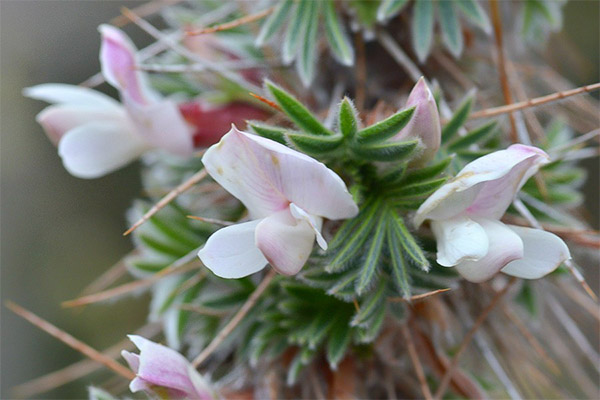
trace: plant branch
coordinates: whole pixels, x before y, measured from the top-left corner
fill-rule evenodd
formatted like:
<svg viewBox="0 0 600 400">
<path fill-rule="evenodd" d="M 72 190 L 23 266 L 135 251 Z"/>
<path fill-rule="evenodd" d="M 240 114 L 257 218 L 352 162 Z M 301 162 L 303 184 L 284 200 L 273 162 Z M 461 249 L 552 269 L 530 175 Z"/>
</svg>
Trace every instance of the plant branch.
<svg viewBox="0 0 600 400">
<path fill-rule="evenodd" d="M 415 371 L 419 381 L 423 395 L 426 400 L 432 399 L 432 394 L 430 389 L 427 383 L 425 375 L 422 364 L 420 360 L 413 340 L 409 330 L 406 325 L 402 325 L 401 330 L 407 345 L 410 358 L 415 368 Z"/>
<path fill-rule="evenodd" d="M 244 16 L 235 20 L 224 23 L 211 27 L 190 31 L 185 32 L 186 36 L 192 36 L 217 32 L 232 29 L 240 26 L 254 21 L 259 20 L 269 15 L 274 11 L 275 7 L 271 7 L 262 11 L 252 14 Z"/>
</svg>

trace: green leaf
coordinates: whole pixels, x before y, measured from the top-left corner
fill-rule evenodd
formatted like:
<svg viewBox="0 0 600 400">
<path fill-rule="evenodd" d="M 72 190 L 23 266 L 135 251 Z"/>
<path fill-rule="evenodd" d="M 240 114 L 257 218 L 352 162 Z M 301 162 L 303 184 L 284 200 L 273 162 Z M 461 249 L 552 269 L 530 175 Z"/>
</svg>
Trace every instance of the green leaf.
<svg viewBox="0 0 600 400">
<path fill-rule="evenodd" d="M 448 147 L 448 151 L 453 152 L 463 149 L 467 148 L 473 144 L 478 143 L 490 135 L 494 132 L 497 125 L 497 121 L 491 121 L 474 129 L 470 131 L 464 136 L 457 139 L 451 143 Z"/>
<path fill-rule="evenodd" d="M 374 313 L 372 314 L 367 322 L 366 327 L 362 328 L 359 328 L 359 341 L 362 343 L 370 343 L 374 341 L 377 337 L 383 325 L 385 319 L 386 311 L 387 307 L 385 302 L 380 306 L 376 308 Z"/>
<path fill-rule="evenodd" d="M 381 184 L 387 186 L 385 187 L 390 187 L 403 181 L 405 177 L 405 173 L 407 166 L 406 162 L 400 165 L 400 166 L 393 168 L 385 173 L 381 178 L 378 178 L 378 180 Z"/>
<path fill-rule="evenodd" d="M 158 253 L 169 256 L 177 258 L 177 259 L 189 253 L 190 249 L 186 246 L 180 245 L 170 240 L 168 241 L 158 239 L 147 234 L 139 234 L 138 239 L 146 248 Z"/>
<path fill-rule="evenodd" d="M 206 299 L 201 302 L 201 305 L 208 308 L 219 310 L 226 310 L 231 308 L 237 306 L 247 300 L 250 292 L 244 291 L 237 291 L 239 292 L 230 293 Z"/>
<path fill-rule="evenodd" d="M 311 325 L 310 332 L 308 340 L 308 345 L 310 349 L 314 350 L 325 338 L 327 334 L 333 326 L 334 319 L 328 309 L 319 313 Z"/>
<path fill-rule="evenodd" d="M 405 251 L 406 256 L 424 271 L 428 271 L 430 267 L 430 264 L 419 245 L 416 242 L 413 236 L 409 232 L 400 216 L 392 212 L 388 220 L 397 240 L 399 240 Z"/>
<path fill-rule="evenodd" d="M 254 121 L 248 124 L 254 132 L 263 137 L 273 140 L 282 144 L 287 145 L 287 142 L 285 138 L 289 130 L 282 128 L 260 123 Z"/>
<path fill-rule="evenodd" d="M 117 398 L 112 396 L 112 395 L 102 389 L 91 386 L 89 387 L 88 388 L 88 395 L 89 400 L 117 400 Z"/>
<path fill-rule="evenodd" d="M 344 357 L 352 336 L 352 332 L 345 318 L 339 315 L 333 327 L 327 343 L 326 353 L 327 359 L 332 369 L 337 371 L 337 367 Z"/>
<path fill-rule="evenodd" d="M 256 46 L 260 47 L 265 43 L 280 29 L 289 13 L 290 9 L 293 4 L 293 0 L 283 0 L 278 4 L 273 12 L 263 24 L 261 28 L 260 32 L 256 40 Z"/>
<path fill-rule="evenodd" d="M 456 4 L 462 12 L 467 18 L 478 26 L 487 33 L 491 33 L 491 25 L 488 17 L 476 0 L 454 0 Z"/>
<path fill-rule="evenodd" d="M 334 4 L 332 0 L 327 0 L 325 3 L 325 28 L 327 37 L 331 50 L 340 63 L 347 66 L 351 66 L 354 62 L 354 50 L 347 34 L 336 13 Z"/>
<path fill-rule="evenodd" d="M 309 110 L 290 94 L 268 80 L 265 84 L 275 100 L 285 113 L 299 128 L 308 133 L 316 135 L 333 135 L 333 132 L 326 128 Z"/>
<path fill-rule="evenodd" d="M 366 252 L 364 261 L 360 269 L 360 274 L 357 282 L 356 289 L 357 294 L 360 295 L 368 288 L 374 276 L 381 257 L 383 245 L 385 238 L 385 221 L 380 219 L 375 223 L 375 231 L 372 235 L 371 241 Z"/>
<path fill-rule="evenodd" d="M 396 190 L 390 191 L 390 195 L 394 197 L 415 197 L 424 196 L 428 195 L 432 193 L 445 183 L 447 179 L 448 178 L 444 177 L 431 180 L 419 181 L 404 186 Z"/>
<path fill-rule="evenodd" d="M 413 46 L 420 62 L 424 62 L 429 54 L 432 43 L 433 31 L 433 20 L 434 14 L 433 5 L 433 1 L 429 0 L 415 0 L 414 11 L 412 22 L 412 36 Z"/>
<path fill-rule="evenodd" d="M 300 50 L 299 59 L 297 63 L 297 67 L 301 80 L 305 87 L 308 87 L 312 81 L 314 77 L 317 54 L 316 49 L 318 43 L 317 36 L 318 28 L 319 12 L 321 1 L 309 1 L 305 19 L 303 23 L 303 35 Z"/>
<path fill-rule="evenodd" d="M 402 9 L 408 2 L 408 0 L 383 0 L 378 9 L 377 16 L 378 21 L 382 22 L 398 14 Z"/>
<path fill-rule="evenodd" d="M 401 239 L 397 234 L 391 223 L 388 222 L 387 227 L 387 243 L 390 256 L 392 271 L 392 278 L 395 285 L 405 298 L 409 298 L 411 295 L 411 288 L 408 275 L 406 262 L 403 254 L 401 251 Z"/>
<path fill-rule="evenodd" d="M 299 44 L 302 39 L 305 32 L 304 25 L 308 15 L 310 0 L 302 0 L 295 2 L 294 9 L 291 13 L 292 17 L 288 25 L 288 27 L 284 41 L 282 52 L 282 57 L 285 64 L 289 64 L 295 59 Z"/>
<path fill-rule="evenodd" d="M 522 288 L 518 295 L 516 296 L 515 300 L 522 305 L 529 314 L 534 317 L 538 316 L 539 309 L 538 300 L 532 286 L 531 282 L 524 281 Z"/>
<path fill-rule="evenodd" d="M 294 146 L 300 150 L 308 154 L 317 156 L 329 153 L 340 147 L 343 141 L 343 136 L 339 135 L 331 136 L 319 136 L 306 134 L 288 133 L 287 137 Z"/>
<path fill-rule="evenodd" d="M 460 25 L 454 6 L 454 2 L 450 1 L 442 0 L 437 2 L 439 12 L 440 26 L 444 43 L 450 52 L 454 57 L 458 57 L 462 53 L 463 47 L 463 37 Z"/>
<path fill-rule="evenodd" d="M 360 271 L 359 269 L 349 269 L 341 274 L 336 280 L 336 284 L 330 288 L 327 292 L 327 294 L 345 299 L 346 296 L 344 294 L 349 291 L 354 295 L 354 283 L 359 275 Z"/>
<path fill-rule="evenodd" d="M 428 180 L 436 176 L 445 170 L 448 166 L 452 160 L 452 157 L 448 157 L 435 164 L 428 167 L 416 169 L 406 174 L 406 177 L 403 182 L 406 184 L 409 184 L 425 180 Z"/>
<path fill-rule="evenodd" d="M 377 123 L 358 131 L 356 139 L 358 143 L 365 144 L 370 144 L 380 142 L 392 137 L 402 130 L 411 119 L 416 107 L 412 107 L 401 111 Z"/>
<path fill-rule="evenodd" d="M 379 308 L 380 308 L 385 301 L 385 296 L 386 282 L 382 279 L 379 283 L 377 289 L 373 291 L 362 301 L 360 305 L 359 310 L 352 319 L 350 323 L 351 326 L 364 326 L 367 321 L 375 312 Z"/>
<path fill-rule="evenodd" d="M 398 162 L 412 154 L 419 144 L 419 140 L 410 140 L 412 141 L 395 142 L 375 145 L 356 147 L 352 147 L 353 153 L 358 157 L 364 160 L 370 161 L 389 162 Z"/>
<path fill-rule="evenodd" d="M 473 96 L 468 96 L 460 105 L 453 115 L 450 121 L 446 124 L 442 130 L 442 143 L 446 143 L 455 136 L 467 120 L 470 113 L 473 102 Z"/>
<path fill-rule="evenodd" d="M 343 136 L 347 138 L 352 138 L 356 133 L 358 128 L 357 113 L 354 105 L 350 99 L 345 96 L 339 107 L 338 122 L 339 129 Z"/>
</svg>

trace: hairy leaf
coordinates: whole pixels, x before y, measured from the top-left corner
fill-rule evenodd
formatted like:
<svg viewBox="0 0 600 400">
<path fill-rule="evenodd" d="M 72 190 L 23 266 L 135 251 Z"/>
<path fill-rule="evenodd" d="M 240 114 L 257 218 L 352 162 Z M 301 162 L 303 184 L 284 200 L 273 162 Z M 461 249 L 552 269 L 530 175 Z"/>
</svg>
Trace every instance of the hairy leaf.
<svg viewBox="0 0 600 400">
<path fill-rule="evenodd" d="M 399 133 L 401 129 L 405 127 L 412 117 L 415 107 L 413 107 L 401 111 L 381 121 L 359 131 L 356 138 L 358 143 L 367 144 L 378 143 L 394 136 Z"/>
</svg>

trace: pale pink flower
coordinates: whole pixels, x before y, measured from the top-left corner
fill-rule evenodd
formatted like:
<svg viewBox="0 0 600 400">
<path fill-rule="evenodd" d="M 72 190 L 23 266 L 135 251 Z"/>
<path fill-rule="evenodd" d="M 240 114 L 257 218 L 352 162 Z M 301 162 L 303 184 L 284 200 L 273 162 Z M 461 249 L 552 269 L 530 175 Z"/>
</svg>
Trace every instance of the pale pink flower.
<svg viewBox="0 0 600 400">
<path fill-rule="evenodd" d="M 177 104 L 170 100 L 162 98 L 150 88 L 143 73 L 137 69 L 136 49 L 127 36 L 119 29 L 103 24 L 99 29 L 102 36 L 100 59 L 103 74 L 107 82 L 119 90 L 122 104 L 99 92 L 84 87 L 62 84 L 44 84 L 25 89 L 24 95 L 54 104 L 41 112 L 37 117 L 51 141 L 55 144 L 66 168 L 72 175 L 84 178 L 93 178 L 102 176 L 128 164 L 150 149 L 158 148 L 177 155 L 190 156 L 193 150 L 192 132 L 179 112 Z"/>
<path fill-rule="evenodd" d="M 321 234 L 322 218 L 341 219 L 354 217 L 358 213 L 358 209 L 341 178 L 323 164 L 305 155 L 274 141 L 240 131 L 233 126 L 231 131 L 205 153 L 203 160 L 206 169 L 213 178 L 247 207 L 251 221 L 238 224 L 221 229 L 211 236 L 199 254 L 203 263 L 217 275 L 226 278 L 237 278 L 249 275 L 263 269 L 268 262 L 279 272 L 288 275 L 296 274 L 305 264 L 312 250 L 315 238 L 321 248 L 326 249 L 327 244 Z"/>
<path fill-rule="evenodd" d="M 129 388 L 133 392 L 144 391 L 151 395 L 157 395 L 161 398 L 171 398 L 209 400 L 216 399 L 215 394 L 208 384 L 185 357 L 174 350 L 136 335 L 128 335 L 130 339 L 140 351 L 139 355 L 124 350 L 120 353 L 137 376 L 131 381 Z"/>
<path fill-rule="evenodd" d="M 437 242 L 437 261 L 440 265 L 450 267 L 455 266 L 460 274 L 469 281 L 480 282 L 487 280 L 500 271 L 513 276 L 529 279 L 540 278 L 556 269 L 560 264 L 571 257 L 566 245 L 559 237 L 546 231 L 503 224 L 500 220 L 522 186 L 541 166 L 549 161 L 548 155 L 538 148 L 516 144 L 507 149 L 486 155 L 466 165 L 457 176 L 434 192 L 419 208 L 415 217 L 415 226 L 420 226 L 425 220 L 429 220 Z"/>
</svg>

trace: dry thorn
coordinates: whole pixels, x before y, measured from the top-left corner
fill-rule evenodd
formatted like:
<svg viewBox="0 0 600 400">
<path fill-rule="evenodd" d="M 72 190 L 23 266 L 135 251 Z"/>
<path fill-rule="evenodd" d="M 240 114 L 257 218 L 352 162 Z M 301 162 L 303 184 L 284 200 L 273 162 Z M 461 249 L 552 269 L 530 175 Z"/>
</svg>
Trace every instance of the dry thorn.
<svg viewBox="0 0 600 400">
<path fill-rule="evenodd" d="M 192 36 L 211 33 L 232 29 L 251 22 L 262 19 L 270 14 L 274 11 L 275 7 L 271 7 L 260 12 L 242 17 L 232 21 L 220 24 L 215 26 L 192 31 L 187 31 L 185 36 Z"/>
<path fill-rule="evenodd" d="M 276 110 L 281 112 L 282 110 L 279 105 L 278 105 L 274 102 L 264 97 L 259 95 L 252 92 L 249 92 L 249 95 L 264 103 L 273 108 Z"/>
<path fill-rule="evenodd" d="M 276 275 L 276 271 L 274 269 L 270 269 L 258 286 L 238 311 L 204 350 L 193 360 L 192 365 L 197 368 L 203 361 L 207 359 L 236 327 L 251 309 L 262 294 L 268 287 L 270 283 Z"/>
<path fill-rule="evenodd" d="M 406 326 L 407 325 L 402 325 L 401 330 L 406 342 L 411 360 L 415 368 L 416 373 L 421 387 L 421 390 L 425 399 L 428 400 L 432 399 L 432 394 L 428 385 L 426 379 L 422 364 L 420 360 L 410 332 Z"/>
<path fill-rule="evenodd" d="M 213 224 L 225 226 L 230 226 L 236 224 L 233 222 L 225 221 L 217 219 L 210 218 L 197 216 L 189 215 L 185 216 L 190 219 L 196 220 Z"/>
<path fill-rule="evenodd" d="M 42 330 L 93 360 L 103 365 L 128 380 L 135 379 L 135 374 L 130 370 L 121 364 L 104 354 L 96 350 L 45 320 L 16 304 L 11 301 L 7 301 L 6 307 L 18 315 Z"/>
<path fill-rule="evenodd" d="M 206 177 L 209 173 L 204 169 L 202 169 L 170 192 L 157 203 L 123 234 L 124 237 L 128 235 L 144 223 L 178 196 L 186 191 Z"/>
<path fill-rule="evenodd" d="M 82 290 L 81 295 L 86 295 L 103 290 L 115 282 L 125 274 L 127 270 L 125 259 L 123 258 L 117 262 L 117 263 L 107 270 Z M 132 250 L 125 258 L 138 253 L 138 250 Z"/>
<path fill-rule="evenodd" d="M 503 106 L 486 109 L 474 112 L 469 117 L 469 119 L 485 118 L 495 116 L 512 112 L 531 107 L 534 107 L 573 96 L 594 91 L 600 89 L 600 82 L 564 91 L 554 93 L 544 96 L 531 99 L 525 101 Z"/>
<path fill-rule="evenodd" d="M 431 296 L 446 292 L 451 290 L 451 288 L 444 288 L 417 295 L 415 295 L 407 299 L 408 298 L 400 297 L 392 297 L 388 298 L 388 301 L 393 302 L 409 302 L 421 300 L 425 299 Z"/>
<path fill-rule="evenodd" d="M 453 358 L 441 381 L 439 386 L 433 398 L 439 400 L 445 393 L 455 371 L 457 367 L 460 357 L 473 338 L 476 332 L 491 312 L 510 288 L 516 282 L 516 278 L 513 277 L 502 289 L 495 294 L 488 306 L 484 309 L 465 336 Z"/>
</svg>

